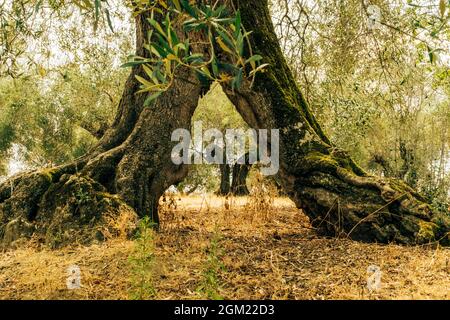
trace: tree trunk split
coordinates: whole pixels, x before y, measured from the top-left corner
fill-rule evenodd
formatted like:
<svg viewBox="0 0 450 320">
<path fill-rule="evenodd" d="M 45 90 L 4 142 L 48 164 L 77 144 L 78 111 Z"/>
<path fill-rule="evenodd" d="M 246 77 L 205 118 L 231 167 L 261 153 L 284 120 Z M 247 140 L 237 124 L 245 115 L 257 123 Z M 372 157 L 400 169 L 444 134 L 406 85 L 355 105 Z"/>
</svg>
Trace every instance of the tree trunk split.
<svg viewBox="0 0 450 320">
<path fill-rule="evenodd" d="M 150 107 L 144 108 L 145 95 L 136 95 L 139 85 L 135 78 L 135 74 L 142 74 L 142 69 L 136 66 L 128 78 L 115 120 L 94 149 L 85 156 L 67 165 L 18 175 L 0 185 L 0 241 L 4 248 L 34 236 L 53 247 L 61 246 L 72 242 L 89 243 L 96 239 L 101 240 L 106 216 L 129 211 L 141 216 L 149 216 L 158 223 L 157 207 L 159 198 L 170 185 L 180 182 L 187 175 L 187 166 L 175 166 L 170 159 L 174 143 L 170 141 L 173 130 L 180 128 L 190 129 L 191 119 L 204 88 L 190 69 L 180 69 L 173 86 Z M 448 215 L 433 211 L 430 205 L 417 193 L 401 181 L 370 176 L 357 166 L 345 152 L 333 146 L 322 131 L 309 109 L 282 54 L 271 20 L 267 0 L 239 0 L 233 5 L 240 10 L 244 26 L 253 32 L 251 38 L 253 50 L 264 57 L 264 63 L 271 64 L 266 72 L 258 75 L 253 87 L 245 82 L 240 90 L 233 91 L 225 85 L 224 90 L 246 122 L 254 129 L 280 129 L 280 175 L 285 193 L 310 217 L 313 226 L 322 234 L 329 236 L 344 235 L 355 240 L 370 242 L 414 244 L 434 241 L 449 244 L 450 221 Z M 145 15 L 136 17 L 137 33 L 137 55 L 146 56 L 143 47 L 146 31 Z M 246 173 L 236 172 L 237 177 Z"/>
<path fill-rule="evenodd" d="M 227 163 L 220 165 L 220 185 L 219 189 L 216 194 L 223 196 L 231 195 L 238 196 L 244 196 L 249 195 L 249 191 L 247 187 L 247 178 L 252 166 L 249 162 L 249 153 L 247 153 L 239 160 L 243 160 L 244 164 L 236 163 L 233 165 Z"/>
</svg>

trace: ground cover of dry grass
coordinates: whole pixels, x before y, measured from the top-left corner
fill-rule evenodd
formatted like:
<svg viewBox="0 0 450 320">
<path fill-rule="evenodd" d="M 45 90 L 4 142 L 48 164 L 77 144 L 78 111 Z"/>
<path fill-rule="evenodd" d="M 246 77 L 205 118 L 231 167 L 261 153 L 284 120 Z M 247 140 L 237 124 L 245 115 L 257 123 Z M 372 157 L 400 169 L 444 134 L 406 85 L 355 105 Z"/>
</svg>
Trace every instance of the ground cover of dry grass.
<svg viewBox="0 0 450 320">
<path fill-rule="evenodd" d="M 259 207 L 258 198 L 220 198 L 213 196 L 193 196 L 173 199 L 162 204 L 162 226 L 160 231 L 154 235 L 151 272 L 157 299 L 198 299 L 211 298 L 211 293 L 204 289 L 207 282 L 217 296 L 227 299 L 450 299 L 450 250 L 437 246 L 405 247 L 394 245 L 363 244 L 344 239 L 327 239 L 318 237 L 310 226 L 308 220 L 288 199 L 276 198 Z M 136 241 L 119 238 L 87 247 L 77 246 L 56 250 L 37 248 L 31 244 L 26 248 L 0 253 L 0 299 L 130 299 L 136 286 L 129 258 L 136 250 Z M 382 273 L 382 285 L 379 291 L 370 293 L 367 287 L 367 268 L 371 265 L 380 266 Z M 74 264 L 80 267 L 82 288 L 68 291 L 66 284 L 67 268 Z M 212 279 L 206 277 L 213 272 Z"/>
</svg>

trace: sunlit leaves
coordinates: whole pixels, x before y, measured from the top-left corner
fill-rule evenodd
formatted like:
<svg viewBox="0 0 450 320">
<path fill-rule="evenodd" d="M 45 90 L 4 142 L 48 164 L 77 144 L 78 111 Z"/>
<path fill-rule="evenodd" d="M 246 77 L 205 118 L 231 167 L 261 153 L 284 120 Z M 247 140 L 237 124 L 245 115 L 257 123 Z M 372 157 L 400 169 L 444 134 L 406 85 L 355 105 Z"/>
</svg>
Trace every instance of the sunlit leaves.
<svg viewBox="0 0 450 320">
<path fill-rule="evenodd" d="M 225 6 L 216 5 L 194 4 L 187 0 L 172 1 L 158 0 L 158 1 L 138 3 L 135 8 L 135 12 L 147 11 L 151 13 L 147 21 L 151 27 L 145 47 L 151 57 L 147 58 L 132 56 L 123 67 L 143 66 L 146 78 L 136 77 L 142 85 L 138 93 L 151 93 L 145 104 L 150 104 L 153 100 L 170 87 L 174 81 L 176 68 L 183 66 L 195 70 L 200 81 L 206 86 L 213 81 L 226 82 L 234 90 L 241 87 L 243 80 L 250 77 L 254 79 L 255 75 L 268 65 L 260 63 L 263 57 L 253 54 L 248 39 L 251 33 L 244 30 L 239 11 L 233 13 Z M 209 52 L 196 52 L 190 43 L 189 35 L 200 31 L 208 41 Z M 187 36 L 185 40 L 181 40 L 177 34 L 182 29 Z M 245 54 L 250 58 L 244 58 Z"/>
<path fill-rule="evenodd" d="M 114 31 L 110 12 L 106 5 L 105 7 L 103 4 L 107 4 L 107 0 L 71 0 L 72 3 L 79 8 L 83 12 L 92 12 L 93 18 L 93 27 L 94 31 L 97 31 L 100 21 L 103 16 L 106 20 L 106 23 L 111 31 Z"/>
<path fill-rule="evenodd" d="M 449 31 L 449 26 L 450 14 L 447 13 L 448 9 L 450 6 L 450 1 L 446 0 L 441 0 L 434 2 L 437 4 L 433 5 L 427 3 L 423 3 L 423 1 L 415 1 L 409 0 L 407 5 L 411 8 L 408 10 L 409 14 L 415 15 L 415 18 L 413 22 L 413 27 L 416 29 L 421 29 L 431 36 L 431 38 L 437 39 L 439 35 L 443 35 Z M 431 12 L 430 13 L 430 8 L 433 8 Z"/>
<path fill-rule="evenodd" d="M 446 4 L 446 0 L 440 0 L 439 7 L 439 9 L 441 17 L 444 17 L 446 10 L 447 5 Z"/>
</svg>

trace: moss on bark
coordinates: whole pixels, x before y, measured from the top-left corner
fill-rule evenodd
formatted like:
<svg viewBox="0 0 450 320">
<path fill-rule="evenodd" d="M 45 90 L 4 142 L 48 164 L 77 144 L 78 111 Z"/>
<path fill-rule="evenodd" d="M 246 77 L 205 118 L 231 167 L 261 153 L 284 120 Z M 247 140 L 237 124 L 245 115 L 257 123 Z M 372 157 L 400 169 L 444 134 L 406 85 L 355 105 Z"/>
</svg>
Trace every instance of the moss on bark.
<svg viewBox="0 0 450 320">
<path fill-rule="evenodd" d="M 225 86 L 224 89 L 243 117 L 251 126 L 257 128 L 280 129 L 280 156 L 281 168 L 280 173 L 285 191 L 311 219 L 312 223 L 321 233 L 331 236 L 340 235 L 367 242 L 396 242 L 408 244 L 423 243 L 433 241 L 449 244 L 450 223 L 447 214 L 434 211 L 421 195 L 401 181 L 392 179 L 383 179 L 369 175 L 353 161 L 347 153 L 333 146 L 313 116 L 284 58 L 275 33 L 268 8 L 268 1 L 235 0 L 235 6 L 240 9 L 244 27 L 253 31 L 251 38 L 253 53 L 260 54 L 269 66 L 265 72 L 258 75 L 253 87 L 248 82 L 238 92 L 234 92 Z"/>
</svg>

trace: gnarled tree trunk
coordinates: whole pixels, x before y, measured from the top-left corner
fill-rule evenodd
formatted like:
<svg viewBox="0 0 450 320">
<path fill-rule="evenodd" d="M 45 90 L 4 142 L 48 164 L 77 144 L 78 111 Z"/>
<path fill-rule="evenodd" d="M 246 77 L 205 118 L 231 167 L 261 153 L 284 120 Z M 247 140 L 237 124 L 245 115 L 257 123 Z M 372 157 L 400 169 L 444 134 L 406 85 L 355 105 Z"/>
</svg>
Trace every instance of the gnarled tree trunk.
<svg viewBox="0 0 450 320">
<path fill-rule="evenodd" d="M 139 85 L 134 76 L 142 73 L 141 67 L 135 67 L 127 81 L 114 123 L 106 132 L 97 146 L 87 155 L 70 164 L 50 169 L 21 174 L 0 185 L 0 239 L 4 246 L 34 235 L 55 247 L 71 241 L 88 242 L 96 238 L 104 216 L 126 210 L 134 211 L 141 216 L 147 215 L 158 221 L 157 210 L 158 200 L 166 188 L 180 181 L 187 173 L 186 166 L 175 166 L 170 159 L 172 147 L 171 134 L 177 128 L 190 128 L 191 118 L 204 88 L 191 70 L 180 68 L 172 87 L 150 107 L 144 107 L 145 95 L 136 95 Z M 233 6 L 241 11 L 242 21 L 247 30 L 253 30 L 251 40 L 254 51 L 262 55 L 265 63 L 271 64 L 266 72 L 258 75 L 253 87 L 247 82 L 238 90 L 233 91 L 224 86 L 226 92 L 248 124 L 254 128 L 269 129 L 280 129 L 280 173 L 285 191 L 310 218 L 317 229 L 325 235 L 347 234 L 351 239 L 386 243 L 392 241 L 409 244 L 448 239 L 450 228 L 448 217 L 434 212 L 422 197 L 405 184 L 397 180 L 380 179 L 369 175 L 359 168 L 345 152 L 333 146 L 322 131 L 309 109 L 282 54 L 270 17 L 267 0 L 235 0 Z M 147 25 L 144 14 L 136 17 L 137 35 L 137 55 L 146 56 L 143 48 Z"/>
<path fill-rule="evenodd" d="M 237 93 L 224 86 L 225 91 L 247 123 L 253 128 L 280 129 L 280 173 L 285 191 L 310 218 L 314 227 L 327 236 L 345 235 L 353 239 L 368 242 L 395 242 L 407 244 L 421 243 L 435 241 L 449 242 L 450 223 L 448 215 L 434 212 L 424 198 L 404 183 L 398 180 L 383 179 L 369 175 L 356 164 L 346 152 L 333 146 L 322 130 L 312 114 L 284 58 L 272 23 L 267 0 L 241 0 L 233 2 L 241 12 L 243 24 L 248 30 L 252 30 L 251 42 L 254 53 L 259 53 L 270 66 L 266 72 L 258 75 L 252 88 L 248 82 Z"/>
<path fill-rule="evenodd" d="M 177 78 L 171 88 L 166 92 L 151 106 L 144 107 L 146 94 L 135 94 L 139 89 L 139 82 L 135 79 L 136 75 L 144 76 L 142 67 L 135 67 L 127 80 L 114 123 L 105 133 L 96 147 L 83 157 L 69 164 L 54 168 L 25 173 L 15 176 L 0 185 L 0 244 L 5 247 L 34 235 L 51 246 L 58 246 L 75 241 L 87 243 L 101 236 L 105 216 L 128 210 L 140 216 L 149 216 L 158 224 L 157 206 L 159 198 L 168 187 L 182 180 L 187 175 L 187 166 L 175 166 L 171 160 L 171 151 L 174 145 L 171 141 L 171 135 L 174 130 L 180 128 L 190 129 L 191 120 L 203 88 L 194 72 L 186 67 L 178 69 Z M 147 35 L 148 24 L 144 13 L 136 17 L 137 55 L 146 56 L 143 45 Z"/>
</svg>

